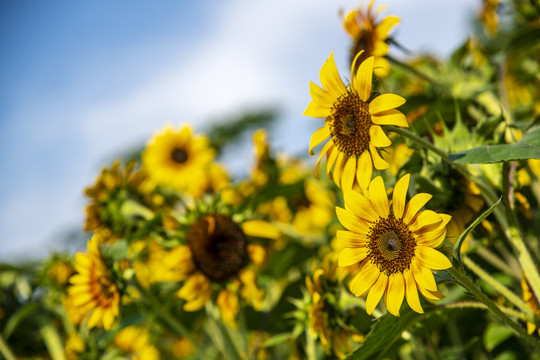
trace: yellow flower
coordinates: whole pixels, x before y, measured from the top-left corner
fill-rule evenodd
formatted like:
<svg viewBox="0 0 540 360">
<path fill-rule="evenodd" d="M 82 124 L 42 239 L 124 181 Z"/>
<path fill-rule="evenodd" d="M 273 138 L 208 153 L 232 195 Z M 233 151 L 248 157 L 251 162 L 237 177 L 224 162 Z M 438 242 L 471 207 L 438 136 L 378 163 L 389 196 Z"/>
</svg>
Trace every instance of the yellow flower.
<svg viewBox="0 0 540 360">
<path fill-rule="evenodd" d="M 389 45 L 386 43 L 389 33 L 394 26 L 400 22 L 399 18 L 395 16 L 389 16 L 385 17 L 378 23 L 376 17 L 386 6 L 380 6 L 373 15 L 372 10 L 375 0 L 371 0 L 365 12 L 360 9 L 353 9 L 346 14 L 343 19 L 343 25 L 346 31 L 352 38 L 354 42 L 351 52 L 351 63 L 358 53 L 364 51 L 359 60 L 362 61 L 366 59 L 370 56 L 374 56 L 374 72 L 377 77 L 385 77 L 389 75 L 390 67 L 388 62 L 384 57 L 389 53 Z"/>
<path fill-rule="evenodd" d="M 407 161 L 414 152 L 414 150 L 408 147 L 404 141 L 394 146 L 389 147 L 382 152 L 383 159 L 387 161 L 390 165 L 389 170 L 392 175 L 396 176 L 401 168 Z"/>
<path fill-rule="evenodd" d="M 352 190 L 344 190 L 345 208 L 336 207 L 337 217 L 348 231 L 341 230 L 337 231 L 337 239 L 346 247 L 339 253 L 339 266 L 346 266 L 361 263 L 362 268 L 349 284 L 351 292 L 358 297 L 369 291 L 366 302 L 366 311 L 370 315 L 384 294 L 385 303 L 389 312 L 397 317 L 404 297 L 415 312 L 424 313 L 419 300 L 417 289 L 428 299 L 439 299 L 443 296 L 438 292 L 435 280 L 431 270 L 449 269 L 452 265 L 447 257 L 435 249 L 443 242 L 446 234 L 446 225 L 451 219 L 450 215 L 436 213 L 430 210 L 418 211 L 433 197 L 425 193 L 418 193 L 406 204 L 410 175 L 406 174 L 397 182 L 393 191 L 392 214 L 383 180 L 380 176 L 372 180 L 365 196 Z"/>
<path fill-rule="evenodd" d="M 172 349 L 172 353 L 175 358 L 183 358 L 191 356 L 194 352 L 195 351 L 195 347 L 193 343 L 187 338 L 183 337 L 179 337 L 174 343 Z"/>
<path fill-rule="evenodd" d="M 483 6 L 481 10 L 479 15 L 480 19 L 484 24 L 484 28 L 486 33 L 489 37 L 494 37 L 497 33 L 498 22 L 499 22 L 498 18 L 497 11 L 499 0 L 483 0 Z"/>
<path fill-rule="evenodd" d="M 209 146 L 209 142 L 207 138 L 203 136 L 193 136 L 191 128 L 187 125 L 176 130 L 168 124 L 163 131 L 156 134 L 149 142 L 142 155 L 143 167 L 147 170 L 150 177 L 156 184 L 168 186 L 180 191 L 185 191 L 197 198 L 201 197 L 205 190 L 206 181 L 200 181 L 207 178 L 207 170 L 215 156 L 215 151 Z"/>
<path fill-rule="evenodd" d="M 126 231 L 132 230 L 137 224 L 124 215 L 128 204 L 140 204 L 139 208 L 149 211 L 155 207 L 152 200 L 153 185 L 149 183 L 145 171 L 135 170 L 136 161 L 128 161 L 122 169 L 120 160 L 116 160 L 110 168 L 103 167 L 93 186 L 87 187 L 83 193 L 92 201 L 86 207 L 86 218 L 83 230 L 98 234 L 101 242 L 112 242 L 118 238 L 123 237 Z"/>
<path fill-rule="evenodd" d="M 85 345 L 79 335 L 75 332 L 71 332 L 68 337 L 66 341 L 64 349 L 67 360 L 75 360 L 79 359 L 80 355 L 85 349 Z"/>
<path fill-rule="evenodd" d="M 184 256 L 181 265 L 186 270 L 187 278 L 181 288 L 177 291 L 176 295 L 185 300 L 184 311 L 195 311 L 201 309 L 212 297 L 212 284 L 216 284 L 227 290 L 218 296 L 218 306 L 225 311 L 221 314 L 228 323 L 232 325 L 238 309 L 236 305 L 237 295 L 230 292 L 237 291 L 247 303 L 256 308 L 262 306 L 264 291 L 256 287 L 256 273 L 248 267 L 251 265 L 258 266 L 264 261 L 265 254 L 261 254 L 261 249 L 250 242 L 249 237 L 257 237 L 269 239 L 275 239 L 280 235 L 279 231 L 270 223 L 260 220 L 246 220 L 242 222 L 235 221 L 231 216 L 223 214 L 201 214 L 188 228 L 186 237 L 187 241 L 185 248 L 189 250 L 190 256 Z"/>
<path fill-rule="evenodd" d="M 373 165 L 377 169 L 387 169 L 390 165 L 378 154 L 377 147 L 390 147 L 391 142 L 382 129 L 380 125 L 394 125 L 404 127 L 409 127 L 405 116 L 395 108 L 405 103 L 405 99 L 395 94 L 382 94 L 370 100 L 372 93 L 372 76 L 374 64 L 374 57 L 370 57 L 363 61 L 354 75 L 354 62 L 351 68 L 351 81 L 349 87 L 345 86 L 338 73 L 332 53 L 321 69 L 320 76 L 323 89 L 310 81 L 310 91 L 312 99 L 303 115 L 325 119 L 325 125 L 314 133 L 311 138 L 308 152 L 313 156 L 313 148 L 320 144 L 330 137 L 329 141 L 325 144 L 317 161 L 315 176 L 318 177 L 320 162 L 323 156 L 327 156 L 326 169 L 328 176 L 333 166 L 333 177 L 336 185 L 346 189 L 352 188 L 356 179 L 362 188 L 368 187 L 373 171 Z"/>
<path fill-rule="evenodd" d="M 114 338 L 114 343 L 117 348 L 131 355 L 133 360 L 159 360 L 160 356 L 159 352 L 149 341 L 150 334 L 147 328 L 143 326 L 136 326 L 132 325 L 124 328 L 117 333 Z"/>
<path fill-rule="evenodd" d="M 58 260 L 53 264 L 49 267 L 48 272 L 49 276 L 51 276 L 57 284 L 62 286 L 66 284 L 69 278 L 73 273 L 73 266 L 68 261 Z"/>
<path fill-rule="evenodd" d="M 115 319 L 119 314 L 119 303 L 120 295 L 111 275 L 103 259 L 98 246 L 98 238 L 95 234 L 88 243 L 88 254 L 78 253 L 75 256 L 76 261 L 75 266 L 77 273 L 70 278 L 71 285 L 68 289 L 68 293 L 72 300 L 72 305 L 85 314 L 91 313 L 88 322 L 88 327 L 103 326 L 106 330 L 110 329 Z"/>
<path fill-rule="evenodd" d="M 296 212 L 292 221 L 292 225 L 298 233 L 306 235 L 311 234 L 320 234 L 328 225 L 333 218 L 333 204 L 334 196 L 328 189 L 324 188 L 321 184 L 306 178 L 304 185 L 304 196 L 301 196 L 296 205 Z"/>
<path fill-rule="evenodd" d="M 540 304 L 538 300 L 535 296 L 533 292 L 531 291 L 529 283 L 527 279 L 523 273 L 521 281 L 522 293 L 522 297 L 527 306 L 532 309 L 537 316 L 540 316 Z M 536 329 L 536 324 L 529 322 L 527 322 L 527 333 L 532 334 Z M 538 333 L 540 336 L 540 329 L 538 329 Z"/>
</svg>

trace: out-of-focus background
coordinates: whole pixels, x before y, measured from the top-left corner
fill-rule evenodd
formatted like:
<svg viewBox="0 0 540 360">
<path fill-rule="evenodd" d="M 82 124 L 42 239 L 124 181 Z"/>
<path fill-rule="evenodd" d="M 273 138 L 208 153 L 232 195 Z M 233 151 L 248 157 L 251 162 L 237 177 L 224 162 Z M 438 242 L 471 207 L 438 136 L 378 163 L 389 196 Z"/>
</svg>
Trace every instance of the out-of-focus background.
<svg viewBox="0 0 540 360">
<path fill-rule="evenodd" d="M 347 61 L 350 40 L 342 28 L 339 9 L 347 11 L 359 5 L 357 0 L 174 1 L 111 1 L 100 0 L 77 2 L 65 0 L 44 1 L 4 0 L 0 7 L 0 262 L 11 262 L 43 258 L 55 250 L 69 249 L 68 239 L 81 231 L 84 218 L 84 187 L 91 185 L 102 167 L 110 164 L 113 159 L 141 146 L 167 123 L 178 125 L 189 121 L 197 132 L 247 112 L 275 108 L 279 111 L 278 121 L 269 133 L 274 149 L 291 153 L 306 153 L 312 130 L 321 126 L 320 121 L 301 115 L 310 100 L 308 86 L 310 80 L 319 83 L 319 69 L 333 49 L 340 73 L 346 76 L 349 72 Z M 411 50 L 446 56 L 466 37 L 481 2 L 466 0 L 448 2 L 428 0 L 384 0 L 375 3 L 388 5 L 382 15 L 398 15 L 402 20 L 392 33 L 397 40 Z M 246 173 L 253 157 L 248 143 L 235 154 L 222 159 L 233 174 Z M 391 55 L 399 57 L 403 54 L 392 48 Z"/>
</svg>

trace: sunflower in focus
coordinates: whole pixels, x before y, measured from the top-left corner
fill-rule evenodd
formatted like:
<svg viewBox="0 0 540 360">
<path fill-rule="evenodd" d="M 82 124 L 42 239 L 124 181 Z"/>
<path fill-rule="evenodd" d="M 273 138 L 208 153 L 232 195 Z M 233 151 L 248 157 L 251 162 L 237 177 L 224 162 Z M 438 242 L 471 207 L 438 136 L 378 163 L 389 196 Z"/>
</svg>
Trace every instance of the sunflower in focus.
<svg viewBox="0 0 540 360">
<path fill-rule="evenodd" d="M 153 195 L 154 186 L 149 183 L 146 172 L 135 169 L 136 161 L 128 161 L 123 168 L 120 161 L 116 160 L 110 168 L 104 166 L 94 185 L 86 188 L 84 193 L 92 201 L 86 207 L 86 218 L 83 230 L 96 233 L 102 242 L 111 242 L 126 235 L 127 233 L 137 229 L 140 216 L 151 216 L 152 212 L 156 207 Z"/>
<path fill-rule="evenodd" d="M 262 244 L 257 242 L 252 238 L 271 239 L 279 238 L 280 232 L 271 224 L 262 220 L 252 220 L 238 221 L 231 215 L 219 213 L 204 213 L 198 215 L 194 221 L 188 226 L 184 248 L 187 254 L 180 265 L 187 277 L 181 288 L 176 292 L 177 296 L 185 300 L 184 311 L 196 311 L 202 308 L 212 297 L 215 289 L 218 293 L 216 301 L 225 322 L 235 327 L 235 319 L 238 312 L 240 297 L 248 304 L 257 309 L 261 308 L 264 298 L 264 291 L 257 286 L 257 268 L 263 264 L 266 253 Z"/>
<path fill-rule="evenodd" d="M 78 274 L 72 275 L 69 281 L 71 285 L 68 289 L 68 294 L 70 298 L 70 303 L 78 313 L 90 314 L 88 320 L 88 327 L 102 326 L 106 330 L 110 330 L 115 319 L 119 314 L 119 307 L 120 295 L 111 273 L 108 269 L 100 252 L 98 245 L 99 241 L 97 235 L 94 235 L 88 243 L 88 254 L 78 253 L 75 256 L 76 261 L 74 266 Z"/>
<path fill-rule="evenodd" d="M 312 99 L 303 115 L 325 119 L 325 125 L 314 132 L 310 140 L 309 153 L 313 155 L 313 148 L 330 138 L 322 149 L 315 168 L 315 176 L 318 177 L 320 162 L 323 156 L 327 156 L 326 169 L 328 176 L 333 167 L 333 178 L 337 186 L 347 189 L 352 188 L 356 180 L 362 189 L 367 188 L 371 179 L 374 167 L 379 170 L 386 169 L 390 166 L 378 153 L 377 147 L 387 147 L 392 144 L 380 125 L 394 125 L 402 127 L 408 127 L 408 123 L 404 114 L 395 108 L 405 103 L 405 99 L 395 94 L 385 94 L 379 95 L 370 100 L 372 96 L 372 78 L 374 63 L 374 56 L 369 57 L 360 64 L 358 71 L 354 73 L 355 63 L 359 55 L 355 59 L 351 68 L 351 82 L 347 88 L 343 82 L 337 70 L 332 52 L 321 69 L 320 74 L 321 82 L 324 88 L 310 82 L 310 91 Z"/>
<path fill-rule="evenodd" d="M 203 194 L 208 181 L 202 181 L 202 179 L 206 179 L 209 167 L 215 156 L 215 151 L 210 147 L 208 138 L 201 136 L 194 136 L 190 127 L 186 125 L 176 130 L 172 126 L 168 125 L 164 130 L 156 134 L 149 142 L 142 155 L 143 166 L 147 171 L 151 180 L 157 184 L 167 186 L 180 191 L 186 191 L 196 198 L 200 198 Z"/>
<path fill-rule="evenodd" d="M 374 0 L 371 0 L 365 12 L 360 9 L 354 9 L 348 12 L 343 18 L 343 26 L 346 31 L 354 41 L 351 51 L 350 59 L 352 63 L 357 55 L 363 51 L 362 55 L 360 55 L 359 61 L 363 61 L 369 57 L 374 55 L 374 71 L 376 76 L 381 77 L 389 76 L 390 66 L 385 57 L 389 51 L 389 46 L 386 41 L 392 28 L 401 21 L 397 16 L 386 16 L 379 23 L 376 18 L 385 7 L 381 6 L 373 13 Z"/>
<path fill-rule="evenodd" d="M 444 297 L 438 291 L 432 270 L 441 270 L 453 267 L 449 259 L 435 248 L 441 245 L 446 236 L 446 226 L 452 217 L 429 210 L 418 211 L 433 197 L 426 193 L 418 193 L 406 203 L 410 174 L 398 179 L 393 192 L 392 213 L 383 180 L 380 176 L 372 180 L 365 196 L 353 190 L 344 190 L 345 209 L 336 206 L 338 219 L 347 230 L 338 230 L 337 237 L 344 247 L 339 254 L 339 266 L 346 266 L 361 263 L 361 270 L 349 283 L 350 291 L 358 297 L 367 292 L 366 311 L 371 314 L 379 302 L 383 294 L 387 310 L 397 317 L 404 297 L 411 308 L 416 312 L 423 313 L 417 290 L 429 299 L 436 300 Z"/>
</svg>

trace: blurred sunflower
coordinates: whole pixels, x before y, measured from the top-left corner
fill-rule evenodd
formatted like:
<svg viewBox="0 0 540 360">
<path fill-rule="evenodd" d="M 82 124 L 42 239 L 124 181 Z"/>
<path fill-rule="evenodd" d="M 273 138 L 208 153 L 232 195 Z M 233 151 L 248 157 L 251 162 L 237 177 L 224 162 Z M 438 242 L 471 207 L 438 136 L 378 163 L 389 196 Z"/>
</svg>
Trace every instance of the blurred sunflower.
<svg viewBox="0 0 540 360">
<path fill-rule="evenodd" d="M 377 147 L 390 147 L 391 142 L 382 129 L 380 125 L 394 125 L 404 127 L 409 127 L 405 115 L 395 108 L 405 103 L 405 99 L 395 94 L 381 94 L 370 100 L 372 93 L 372 78 L 374 62 L 374 56 L 369 57 L 361 63 L 356 74 L 354 73 L 355 63 L 359 55 L 355 59 L 351 68 L 351 81 L 348 88 L 343 82 L 337 70 L 334 58 L 332 53 L 321 69 L 320 76 L 324 89 L 310 81 L 310 91 L 312 99 L 303 115 L 325 119 L 325 125 L 313 133 L 309 147 L 309 154 L 313 155 L 313 148 L 320 144 L 330 137 L 329 141 L 323 147 L 315 168 L 315 176 L 318 177 L 320 162 L 323 156 L 327 156 L 326 169 L 328 176 L 333 167 L 333 179 L 338 187 L 352 188 L 356 180 L 363 189 L 367 188 L 371 179 L 374 165 L 376 169 L 387 169 L 390 165 L 378 154 Z"/>
<path fill-rule="evenodd" d="M 527 279 L 523 273 L 521 281 L 522 293 L 522 298 L 529 308 L 533 310 L 536 315 L 540 317 L 540 303 L 531 290 L 530 285 Z M 527 331 L 530 335 L 537 329 L 535 324 L 531 322 L 527 322 L 526 327 L 527 325 Z M 537 331 L 540 336 L 540 328 Z"/>
<path fill-rule="evenodd" d="M 94 235 L 88 243 L 88 254 L 78 253 L 75 256 L 76 261 L 74 265 L 77 273 L 70 278 L 71 285 L 68 289 L 68 294 L 71 299 L 70 303 L 79 313 L 90 314 L 88 321 L 88 327 L 103 326 L 106 331 L 110 329 L 115 319 L 119 314 L 119 307 L 120 295 L 111 273 L 108 269 L 100 252 L 98 245 L 99 241 L 97 235 Z"/>
<path fill-rule="evenodd" d="M 385 303 L 389 312 L 397 317 L 404 297 L 415 312 L 424 313 L 419 300 L 417 289 L 428 299 L 439 299 L 443 296 L 438 292 L 435 280 L 431 270 L 443 270 L 453 266 L 447 257 L 435 249 L 443 242 L 446 234 L 446 225 L 452 219 L 450 215 L 436 213 L 430 210 L 418 211 L 433 197 L 426 193 L 418 193 L 406 204 L 410 175 L 408 174 L 397 181 L 393 193 L 392 214 L 383 180 L 380 176 L 371 181 L 366 196 L 352 190 L 344 190 L 345 209 L 336 206 L 337 217 L 348 231 L 341 230 L 337 231 L 337 238 L 345 248 L 339 253 L 339 266 L 346 266 L 361 263 L 362 267 L 360 271 L 352 280 L 349 285 L 354 295 L 360 296 L 369 290 L 366 302 L 367 313 L 371 314 L 384 294 Z"/>
<path fill-rule="evenodd" d="M 98 238 L 104 242 L 110 242 L 125 236 L 129 232 L 136 229 L 141 218 L 152 216 L 152 210 L 156 208 L 154 201 L 153 192 L 154 187 L 150 184 L 144 171 L 135 170 L 136 161 L 128 161 L 122 169 L 120 160 L 116 160 L 110 168 L 104 167 L 96 180 L 94 185 L 86 188 L 84 193 L 92 201 L 86 207 L 86 218 L 83 230 L 99 234 Z"/>
<path fill-rule="evenodd" d="M 307 290 L 309 295 L 308 300 L 308 307 L 309 329 L 312 335 L 319 337 L 321 344 L 327 355 L 334 355 L 343 360 L 353 349 L 351 341 L 358 342 L 363 340 L 364 336 L 351 325 L 351 318 L 353 314 L 345 308 L 341 307 L 340 300 L 342 287 L 340 278 L 338 274 L 337 254 L 331 252 L 324 256 L 319 266 L 318 261 L 314 261 L 312 265 L 312 273 L 311 277 L 307 276 L 305 280 Z"/>
<path fill-rule="evenodd" d="M 150 336 L 149 330 L 145 327 L 132 325 L 124 328 L 114 335 L 114 343 L 116 347 L 124 352 L 128 355 L 131 355 L 131 359 L 136 360 L 160 360 L 160 354 L 157 348 L 149 342 Z"/>
<path fill-rule="evenodd" d="M 148 142 L 147 146 L 142 155 L 143 168 L 147 171 L 151 180 L 157 184 L 167 186 L 175 189 L 179 191 L 186 191 L 196 198 L 200 198 L 204 193 L 207 182 L 201 180 L 207 178 L 208 168 L 212 162 L 215 156 L 215 151 L 210 147 L 208 138 L 201 136 L 194 136 L 190 127 L 186 125 L 176 130 L 172 126 L 168 125 L 164 130 L 158 133 Z"/>
<path fill-rule="evenodd" d="M 377 22 L 377 17 L 381 11 L 385 9 L 385 5 L 381 6 L 373 13 L 374 0 L 371 0 L 365 12 L 360 9 L 354 9 L 348 12 L 343 18 L 343 26 L 346 31 L 352 38 L 354 42 L 351 50 L 350 61 L 353 62 L 358 53 L 364 51 L 360 56 L 359 61 L 363 61 L 369 57 L 374 55 L 374 72 L 377 77 L 385 77 L 389 75 L 390 70 L 390 66 L 388 62 L 385 58 L 389 51 L 389 46 L 386 41 L 392 28 L 401 21 L 397 16 L 385 16 L 382 21 Z"/>
<path fill-rule="evenodd" d="M 194 221 L 189 225 L 186 233 L 187 249 L 190 256 L 184 257 L 180 265 L 187 277 L 183 285 L 177 292 L 177 296 L 185 300 L 184 311 L 195 311 L 200 309 L 212 298 L 213 288 L 220 289 L 217 300 L 223 319 L 231 325 L 235 326 L 234 320 L 238 311 L 239 294 L 247 303 L 257 309 L 261 308 L 265 292 L 257 287 L 257 276 L 255 269 L 264 262 L 264 247 L 252 241 L 251 237 L 274 239 L 280 235 L 278 230 L 271 224 L 262 220 L 252 220 L 236 221 L 230 215 L 218 213 L 204 213 L 198 215 Z"/>
<path fill-rule="evenodd" d="M 499 21 L 497 13 L 497 9 L 499 4 L 499 0 L 483 0 L 483 6 L 480 11 L 479 17 L 484 26 L 485 33 L 490 37 L 494 37 L 497 33 Z"/>
</svg>

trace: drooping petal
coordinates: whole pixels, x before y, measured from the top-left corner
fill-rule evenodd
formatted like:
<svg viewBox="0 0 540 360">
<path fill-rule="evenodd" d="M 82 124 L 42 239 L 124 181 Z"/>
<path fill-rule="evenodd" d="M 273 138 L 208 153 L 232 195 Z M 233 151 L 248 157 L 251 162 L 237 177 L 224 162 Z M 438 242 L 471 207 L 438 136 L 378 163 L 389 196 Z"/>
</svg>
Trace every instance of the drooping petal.
<svg viewBox="0 0 540 360">
<path fill-rule="evenodd" d="M 410 174 L 406 174 L 397 181 L 394 188 L 393 195 L 393 201 L 392 203 L 394 216 L 399 219 L 403 217 L 404 210 L 405 208 L 406 198 L 408 190 L 410 178 Z"/>
<path fill-rule="evenodd" d="M 385 133 L 379 125 L 372 125 L 370 128 L 370 143 L 377 147 L 387 147 L 391 145 L 392 144 L 391 140 L 387 137 Z"/>
<path fill-rule="evenodd" d="M 427 247 L 436 248 L 443 242 L 446 234 L 446 226 L 441 226 L 436 229 L 432 231 L 424 232 L 417 236 L 416 240 L 417 244 Z"/>
<path fill-rule="evenodd" d="M 418 245 L 415 250 L 415 255 L 422 266 L 435 270 L 442 270 L 447 269 L 452 267 L 452 263 L 450 261 L 445 255 L 436 250 L 432 248 Z"/>
<path fill-rule="evenodd" d="M 327 153 L 331 152 L 333 148 L 333 143 L 332 141 L 328 141 L 323 147 L 316 163 L 315 169 L 314 172 L 314 177 L 319 180 L 319 170 L 321 161 L 325 154 L 326 156 L 327 154 Z M 328 160 L 328 155 L 327 158 Z"/>
<path fill-rule="evenodd" d="M 409 225 L 409 230 L 416 233 L 420 233 L 426 231 L 430 231 L 434 230 L 439 227 L 442 222 L 442 219 L 440 215 L 434 211 L 430 210 L 424 210 L 417 214 L 413 219 Z"/>
<path fill-rule="evenodd" d="M 379 170 L 383 170 L 389 168 L 389 164 L 380 156 L 377 150 L 373 145 L 374 144 L 370 144 L 369 146 L 371 157 L 372 155 L 373 163 L 374 167 Z"/>
<path fill-rule="evenodd" d="M 339 151 L 334 168 L 333 175 L 333 179 L 335 183 L 338 188 L 341 188 L 341 176 L 343 169 L 343 164 L 345 160 L 346 156 L 346 154 L 340 151 Z"/>
<path fill-rule="evenodd" d="M 390 65 L 386 58 L 382 57 L 378 57 L 375 59 L 374 66 L 374 75 L 380 78 L 384 78 L 388 76 L 390 72 Z"/>
<path fill-rule="evenodd" d="M 371 114 L 371 119 L 374 124 L 381 125 L 393 125 L 401 127 L 408 127 L 409 125 L 405 116 L 401 111 L 395 109 L 391 109 L 386 111 L 375 114 Z"/>
<path fill-rule="evenodd" d="M 371 94 L 374 57 L 370 56 L 361 63 L 356 74 L 354 78 L 354 87 L 357 89 L 360 99 L 365 102 L 368 100 Z"/>
<path fill-rule="evenodd" d="M 278 228 L 274 225 L 266 221 L 262 220 L 255 219 L 253 220 L 249 220 L 242 223 L 241 227 L 244 233 L 249 236 L 265 238 L 272 239 L 276 239 L 280 237 L 281 233 Z"/>
<path fill-rule="evenodd" d="M 412 309 L 418 313 L 424 313 L 423 309 L 420 302 L 417 290 L 417 286 L 410 269 L 404 269 L 403 275 L 405 282 L 405 295 L 407 302 Z"/>
<path fill-rule="evenodd" d="M 385 56 L 389 51 L 389 44 L 383 41 L 376 41 L 374 44 L 373 51 L 372 49 L 372 54 L 377 57 Z"/>
<path fill-rule="evenodd" d="M 377 176 L 376 178 L 372 180 L 368 189 L 370 200 L 378 216 L 384 218 L 388 217 L 389 213 L 389 204 L 383 180 L 381 176 Z"/>
<path fill-rule="evenodd" d="M 337 69 L 332 50 L 332 52 L 321 68 L 320 72 L 320 76 L 321 82 L 325 90 L 329 92 L 333 97 L 338 98 L 342 94 L 346 93 L 347 91 L 346 87 L 341 78 Z"/>
<path fill-rule="evenodd" d="M 337 149 L 338 148 L 334 146 L 330 151 L 329 149 L 329 154 L 327 159 L 326 170 L 327 176 L 329 177 L 333 165 L 334 165 L 338 155 L 341 152 Z M 334 143 L 332 139 L 328 142 L 332 142 L 333 145 Z"/>
<path fill-rule="evenodd" d="M 377 266 L 368 261 L 367 261 L 360 271 L 354 278 L 350 284 L 350 289 L 352 293 L 356 296 L 360 296 L 368 290 L 375 282 L 379 278 L 380 271 Z"/>
<path fill-rule="evenodd" d="M 330 128 L 325 122 L 325 125 L 314 132 L 312 136 L 311 136 L 309 148 L 309 155 L 314 155 L 313 148 L 320 144 L 330 136 Z"/>
<path fill-rule="evenodd" d="M 367 297 L 366 302 L 366 311 L 368 315 L 372 315 L 371 314 L 379 302 L 382 296 L 387 289 L 388 281 L 388 276 L 383 272 L 381 272 L 377 280 L 370 290 Z"/>
<path fill-rule="evenodd" d="M 364 260 L 369 252 L 369 248 L 363 247 L 357 248 L 348 248 L 342 249 L 339 255 L 338 261 L 338 265 L 343 267 L 357 264 Z"/>
<path fill-rule="evenodd" d="M 432 195 L 425 193 L 418 193 L 410 199 L 406 206 L 404 215 L 403 220 L 405 224 L 409 224 L 412 219 L 417 213 L 432 197 Z"/>
<path fill-rule="evenodd" d="M 426 298 L 430 300 L 439 300 L 445 297 L 444 295 L 437 290 L 433 291 L 426 289 L 421 286 L 418 286 L 418 288 L 422 295 Z"/>
<path fill-rule="evenodd" d="M 405 292 L 405 282 L 402 273 L 394 273 L 389 276 L 388 287 L 385 296 L 386 305 L 389 312 L 395 316 L 399 316 L 399 311 L 404 298 Z"/>
<path fill-rule="evenodd" d="M 321 103 L 315 100 L 312 100 L 308 105 L 306 109 L 304 110 L 303 115 L 312 117 L 317 118 L 326 118 L 331 114 L 331 110 L 325 107 L 321 106 Z"/>
<path fill-rule="evenodd" d="M 343 226 L 349 230 L 360 234 L 364 231 L 366 226 L 364 221 L 363 221 L 356 216 L 350 212 L 340 207 L 336 207 L 336 214 L 340 222 Z"/>
<path fill-rule="evenodd" d="M 344 230 L 340 230 L 336 231 L 336 236 L 339 243 L 341 247 L 351 247 L 353 248 L 367 246 L 369 240 L 366 235 L 369 228 L 366 223 L 365 227 L 366 233 L 362 232 L 363 233 L 358 233 Z"/>
<path fill-rule="evenodd" d="M 359 217 L 364 220 L 368 222 L 375 222 L 378 218 L 377 214 L 374 213 L 369 199 L 363 195 L 353 190 L 349 189 L 344 189 L 344 199 L 346 207 Z"/>
<path fill-rule="evenodd" d="M 364 151 L 360 156 L 358 160 L 357 175 L 357 179 L 359 184 L 362 189 L 367 189 L 370 183 L 373 172 L 373 166 L 371 158 L 369 151 Z"/>
<path fill-rule="evenodd" d="M 377 26 L 375 30 L 377 35 L 379 39 L 386 39 L 388 36 L 389 32 L 392 28 L 394 26 L 400 22 L 400 21 L 399 17 L 391 15 L 392 16 L 386 16 Z"/>
<path fill-rule="evenodd" d="M 313 100 L 317 101 L 320 103 L 321 107 L 331 109 L 336 99 L 334 97 L 314 83 L 310 81 L 309 85 L 310 89 L 310 94 Z"/>
<path fill-rule="evenodd" d="M 383 94 L 378 96 L 370 102 L 369 106 L 369 110 L 370 114 L 375 115 L 379 113 L 393 109 L 402 105 L 407 101 L 404 98 L 396 94 Z"/>
<path fill-rule="evenodd" d="M 354 182 L 356 174 L 356 169 L 357 161 L 356 156 L 350 156 L 346 163 L 345 164 L 342 175 L 342 182 L 341 180 L 342 189 L 352 189 Z"/>
<path fill-rule="evenodd" d="M 410 268 L 412 272 L 414 278 L 418 285 L 431 291 L 437 291 L 437 286 L 433 274 L 431 270 L 421 265 L 417 259 L 417 257 L 413 257 L 411 260 L 411 264 Z"/>
</svg>

